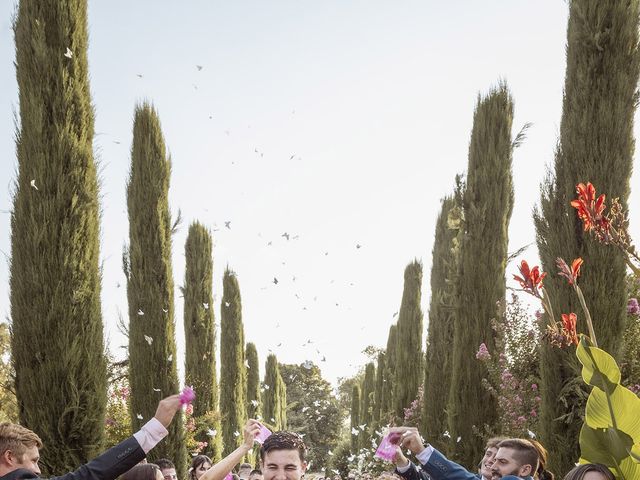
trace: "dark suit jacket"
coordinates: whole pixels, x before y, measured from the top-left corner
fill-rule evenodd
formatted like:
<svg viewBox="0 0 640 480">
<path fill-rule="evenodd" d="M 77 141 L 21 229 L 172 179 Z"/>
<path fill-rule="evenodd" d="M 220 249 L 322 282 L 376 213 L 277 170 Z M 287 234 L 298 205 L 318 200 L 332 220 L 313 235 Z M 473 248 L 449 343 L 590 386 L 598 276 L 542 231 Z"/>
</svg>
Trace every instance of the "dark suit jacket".
<svg viewBox="0 0 640 480">
<path fill-rule="evenodd" d="M 118 444 L 73 472 L 57 477 L 51 477 L 51 480 L 113 480 L 130 469 L 145 458 L 145 454 L 138 442 L 133 436 Z M 26 480 L 41 479 L 34 473 L 25 469 L 17 469 L 1 477 L 0 480 Z"/>
<path fill-rule="evenodd" d="M 478 474 L 470 472 L 460 465 L 448 459 L 440 452 L 435 448 L 427 463 L 421 466 L 421 468 L 410 462 L 410 469 L 401 474 L 396 468 L 396 473 L 403 477 L 404 480 L 478 480 L 482 477 Z"/>
</svg>

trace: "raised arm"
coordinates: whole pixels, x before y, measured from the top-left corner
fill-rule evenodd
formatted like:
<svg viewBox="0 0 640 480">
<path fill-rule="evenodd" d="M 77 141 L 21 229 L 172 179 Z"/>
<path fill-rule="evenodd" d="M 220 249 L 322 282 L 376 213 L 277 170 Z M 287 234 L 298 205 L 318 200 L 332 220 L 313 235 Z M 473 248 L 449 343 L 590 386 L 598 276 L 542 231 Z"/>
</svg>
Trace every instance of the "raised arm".
<svg viewBox="0 0 640 480">
<path fill-rule="evenodd" d="M 160 401 L 154 417 L 132 436 L 110 449 L 73 472 L 58 477 L 54 477 L 50 480 L 113 480 L 130 469 L 145 458 L 147 452 L 157 445 L 168 433 L 166 429 L 181 406 L 178 395 L 173 395 Z"/>
<path fill-rule="evenodd" d="M 244 442 L 234 451 L 214 465 L 201 476 L 199 480 L 223 480 L 252 448 L 256 437 L 260 431 L 261 425 L 257 420 L 251 419 L 247 421 L 243 430 L 243 436 Z"/>
</svg>

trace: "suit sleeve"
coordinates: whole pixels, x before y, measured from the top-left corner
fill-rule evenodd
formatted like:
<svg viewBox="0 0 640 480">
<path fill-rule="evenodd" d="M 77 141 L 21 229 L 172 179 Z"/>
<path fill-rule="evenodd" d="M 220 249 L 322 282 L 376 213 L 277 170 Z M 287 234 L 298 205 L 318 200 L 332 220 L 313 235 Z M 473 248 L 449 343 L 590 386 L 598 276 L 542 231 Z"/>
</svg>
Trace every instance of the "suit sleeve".
<svg viewBox="0 0 640 480">
<path fill-rule="evenodd" d="M 422 469 L 434 480 L 478 480 L 478 475 L 475 474 L 469 471 L 460 465 L 448 459 L 440 452 L 436 449 L 434 449 L 427 463 L 422 465 Z M 409 480 L 415 480 L 413 479 L 406 479 Z"/>
<path fill-rule="evenodd" d="M 427 474 L 423 469 L 418 467 L 410 461 L 410 464 L 408 470 L 401 472 L 396 468 L 394 472 L 405 480 L 430 480 L 430 478 Z"/>
<path fill-rule="evenodd" d="M 79 468 L 78 470 L 58 477 L 52 477 L 51 480 L 113 480 L 130 469 L 146 457 L 145 453 L 138 442 L 134 437 L 130 437 Z"/>
</svg>

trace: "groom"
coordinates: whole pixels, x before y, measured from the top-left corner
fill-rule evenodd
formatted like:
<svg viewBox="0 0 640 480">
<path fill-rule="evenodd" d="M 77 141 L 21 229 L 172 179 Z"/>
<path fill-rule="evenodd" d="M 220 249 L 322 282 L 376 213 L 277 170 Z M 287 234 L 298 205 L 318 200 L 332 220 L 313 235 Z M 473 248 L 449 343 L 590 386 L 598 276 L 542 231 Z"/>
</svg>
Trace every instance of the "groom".
<svg viewBox="0 0 640 480">
<path fill-rule="evenodd" d="M 145 458 L 146 454 L 160 442 L 168 433 L 167 428 L 180 408 L 181 404 L 179 395 L 173 395 L 160 401 L 154 417 L 147 422 L 142 428 L 131 437 L 118 444 L 75 471 L 52 479 L 61 480 L 113 480 L 130 469 Z M 23 480 L 40 479 L 39 456 L 39 450 L 43 445 L 37 434 L 30 430 L 17 424 L 7 423 L 0 423 L 0 480 Z"/>
</svg>

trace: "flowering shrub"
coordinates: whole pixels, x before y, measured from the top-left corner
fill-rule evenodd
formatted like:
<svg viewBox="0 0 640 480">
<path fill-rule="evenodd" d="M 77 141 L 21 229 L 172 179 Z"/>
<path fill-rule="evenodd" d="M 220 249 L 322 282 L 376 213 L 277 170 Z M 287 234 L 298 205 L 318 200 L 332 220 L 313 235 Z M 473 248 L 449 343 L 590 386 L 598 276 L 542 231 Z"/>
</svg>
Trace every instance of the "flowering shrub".
<svg viewBox="0 0 640 480">
<path fill-rule="evenodd" d="M 132 435 L 129 411 L 129 400 L 130 392 L 127 379 L 123 377 L 110 384 L 108 394 L 105 421 L 105 440 L 108 447 L 114 446 Z"/>
<path fill-rule="evenodd" d="M 214 441 L 221 433 L 212 428 L 212 426 L 218 424 L 219 412 L 215 411 L 210 411 L 199 417 L 193 417 L 193 408 L 190 403 L 185 410 L 185 443 L 188 453 L 195 456 L 201 453 L 208 453 L 211 457 L 211 445 Z"/>
<path fill-rule="evenodd" d="M 516 437 L 533 437 L 538 427 L 538 413 L 541 400 L 538 390 L 538 347 L 540 336 L 536 323 L 529 315 L 516 295 L 512 295 L 510 302 L 501 311 L 497 318 L 492 321 L 492 326 L 496 334 L 496 351 L 490 352 L 484 343 L 479 346 L 476 358 L 485 364 L 489 373 L 488 378 L 483 379 L 483 385 L 497 400 L 501 425 L 501 434 Z"/>
<path fill-rule="evenodd" d="M 418 389 L 417 395 L 415 401 L 414 399 L 408 408 L 404 408 L 404 426 L 421 427 L 421 416 L 423 409 L 423 405 L 424 389 L 422 384 Z"/>
</svg>

